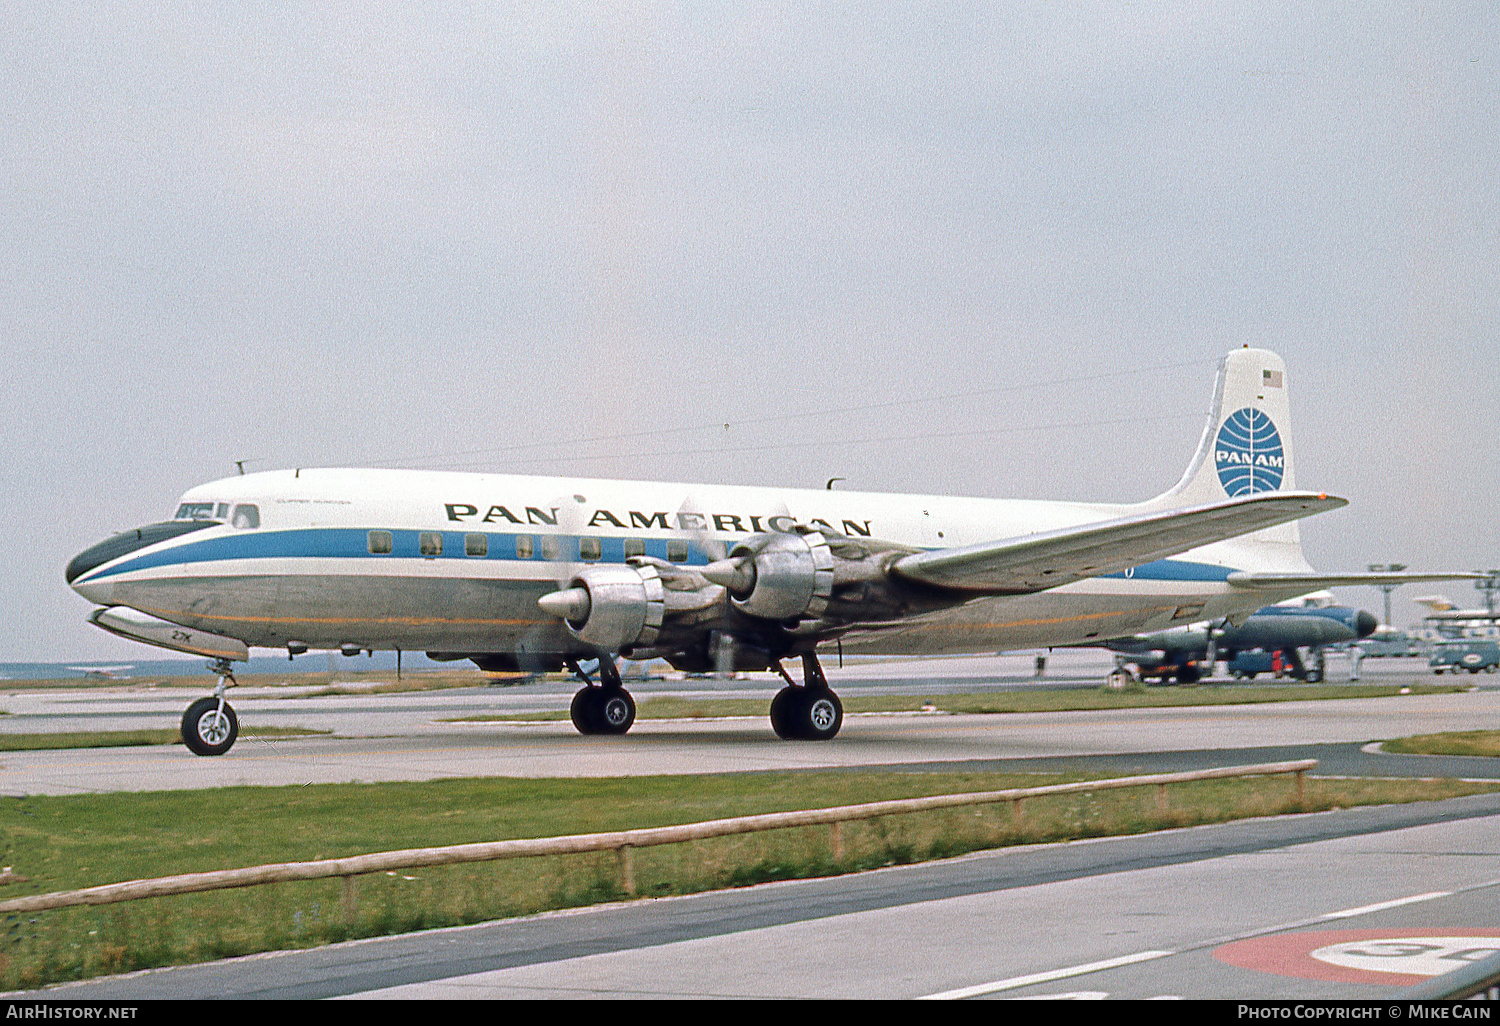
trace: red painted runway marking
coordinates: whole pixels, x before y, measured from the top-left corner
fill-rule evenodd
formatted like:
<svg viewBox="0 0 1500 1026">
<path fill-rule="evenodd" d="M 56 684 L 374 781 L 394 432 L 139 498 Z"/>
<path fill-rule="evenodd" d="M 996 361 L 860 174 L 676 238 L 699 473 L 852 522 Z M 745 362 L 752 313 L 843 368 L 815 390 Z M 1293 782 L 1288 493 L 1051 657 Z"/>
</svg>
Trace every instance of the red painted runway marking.
<svg viewBox="0 0 1500 1026">
<path fill-rule="evenodd" d="M 1500 929 L 1431 927 L 1424 929 L 1368 929 L 1300 932 L 1257 937 L 1224 945 L 1212 953 L 1217 960 L 1233 966 L 1279 975 L 1320 981 L 1401 986 L 1413 985 L 1500 950 Z"/>
</svg>

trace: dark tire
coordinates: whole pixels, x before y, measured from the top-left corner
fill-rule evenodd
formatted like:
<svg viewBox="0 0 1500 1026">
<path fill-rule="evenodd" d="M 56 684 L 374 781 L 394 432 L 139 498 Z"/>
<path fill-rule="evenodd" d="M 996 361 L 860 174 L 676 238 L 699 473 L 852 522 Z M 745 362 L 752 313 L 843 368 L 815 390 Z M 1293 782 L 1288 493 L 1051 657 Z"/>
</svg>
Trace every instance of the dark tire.
<svg viewBox="0 0 1500 1026">
<path fill-rule="evenodd" d="M 581 735 L 623 735 L 630 729 L 636 717 L 636 707 L 631 695 L 622 688 L 586 686 L 576 693 L 570 705 L 570 718 Z"/>
<path fill-rule="evenodd" d="M 628 732 L 634 721 L 636 714 L 636 708 L 632 696 L 622 688 L 599 689 L 599 694 L 591 696 L 593 721 L 601 734 L 622 735 Z"/>
<path fill-rule="evenodd" d="M 842 723 L 842 705 L 836 694 L 827 688 L 807 687 L 788 687 L 778 693 L 772 704 L 772 726 L 780 737 L 790 740 L 828 740 L 837 735 Z"/>
<path fill-rule="evenodd" d="M 222 708 L 223 715 L 219 716 L 219 699 L 211 697 L 206 697 L 191 704 L 184 715 L 181 728 L 182 739 L 187 748 L 198 756 L 215 756 L 224 754 L 231 748 L 238 735 L 238 724 L 237 717 L 231 706 L 225 703 Z"/>
<path fill-rule="evenodd" d="M 595 721 L 595 704 L 592 697 L 595 688 L 586 685 L 576 693 L 570 705 L 570 717 L 574 726 L 581 735 L 593 735 L 601 732 Z"/>
<path fill-rule="evenodd" d="M 1177 681 L 1181 684 L 1194 684 L 1200 679 L 1201 675 L 1199 667 L 1185 665 L 1177 669 L 1176 676 Z"/>
<path fill-rule="evenodd" d="M 778 736 L 787 740 L 797 739 L 799 736 L 795 731 L 789 709 L 794 702 L 800 689 L 789 686 L 783 688 L 774 696 L 770 709 L 770 720 L 773 729 Z"/>
</svg>

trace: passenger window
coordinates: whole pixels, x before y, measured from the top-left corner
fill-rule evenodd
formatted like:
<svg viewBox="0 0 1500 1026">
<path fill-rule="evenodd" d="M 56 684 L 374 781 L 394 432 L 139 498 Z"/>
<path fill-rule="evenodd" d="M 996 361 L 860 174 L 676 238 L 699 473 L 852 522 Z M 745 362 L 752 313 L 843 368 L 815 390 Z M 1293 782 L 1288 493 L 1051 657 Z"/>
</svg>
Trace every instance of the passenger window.
<svg viewBox="0 0 1500 1026">
<path fill-rule="evenodd" d="M 600 539 L 596 537 L 583 537 L 579 539 L 580 559 L 587 561 L 595 561 L 601 558 L 602 549 Z"/>
<path fill-rule="evenodd" d="M 435 557 L 442 555 L 442 535 L 437 532 L 420 532 L 419 537 L 419 553 L 425 557 Z"/>
<path fill-rule="evenodd" d="M 623 544 L 624 552 L 624 557 L 629 558 L 635 556 L 644 556 L 645 552 L 645 542 L 641 539 L 626 539 Z"/>
<path fill-rule="evenodd" d="M 242 504 L 234 507 L 232 519 L 232 526 L 241 529 L 251 529 L 260 527 L 260 519 L 257 505 L 251 504 Z"/>
<path fill-rule="evenodd" d="M 528 559 L 532 558 L 534 550 L 533 545 L 533 540 L 531 536 L 521 536 L 517 535 L 515 541 L 515 546 L 516 556 L 521 559 Z"/>
<path fill-rule="evenodd" d="M 685 540 L 673 539 L 669 539 L 667 543 L 667 557 L 669 561 L 681 563 L 686 562 L 688 558 L 688 544 Z"/>
<path fill-rule="evenodd" d="M 488 540 L 487 535 L 480 533 L 467 533 L 465 537 L 465 552 L 468 557 L 486 557 L 488 550 Z"/>
<path fill-rule="evenodd" d="M 542 558 L 546 560 L 557 560 L 559 557 L 560 548 L 558 540 L 555 536 L 545 535 L 541 537 L 541 548 Z"/>
<path fill-rule="evenodd" d="M 381 530 L 373 530 L 368 533 L 368 549 L 371 554 L 390 554 L 392 550 L 392 532 Z"/>
</svg>

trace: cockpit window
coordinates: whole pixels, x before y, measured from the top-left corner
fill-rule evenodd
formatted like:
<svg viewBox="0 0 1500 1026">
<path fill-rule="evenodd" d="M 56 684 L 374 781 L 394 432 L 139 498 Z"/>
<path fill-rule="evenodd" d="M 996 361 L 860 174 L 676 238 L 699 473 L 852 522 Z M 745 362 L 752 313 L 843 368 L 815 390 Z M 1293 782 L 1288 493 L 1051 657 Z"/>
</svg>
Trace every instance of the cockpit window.
<svg viewBox="0 0 1500 1026">
<path fill-rule="evenodd" d="M 215 503 L 211 502 L 195 502 L 193 503 L 181 503 L 173 519 L 180 520 L 214 520 Z"/>
<path fill-rule="evenodd" d="M 258 528 L 260 524 L 258 506 L 254 504 L 241 504 L 234 507 L 231 523 L 233 527 L 243 529 Z"/>
</svg>

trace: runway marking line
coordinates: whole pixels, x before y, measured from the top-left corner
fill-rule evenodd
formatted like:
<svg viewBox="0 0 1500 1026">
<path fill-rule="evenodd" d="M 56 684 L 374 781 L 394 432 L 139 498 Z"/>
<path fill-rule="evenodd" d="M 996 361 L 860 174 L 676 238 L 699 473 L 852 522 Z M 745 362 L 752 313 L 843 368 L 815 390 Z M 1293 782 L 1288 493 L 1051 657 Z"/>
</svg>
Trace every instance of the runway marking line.
<svg viewBox="0 0 1500 1026">
<path fill-rule="evenodd" d="M 1086 964 L 1031 974 L 923 996 L 918 1000 L 958 1000 L 1087 974 L 1104 970 L 1138 963 L 1172 955 L 1177 952 L 1167 950 L 1150 950 Z"/>
<path fill-rule="evenodd" d="M 1385 910 L 1449 896 L 1454 892 L 1448 891 L 1438 891 L 1425 893 L 1325 914 L 1320 918 L 1327 920 L 1355 917 L 1367 913 Z"/>
</svg>

